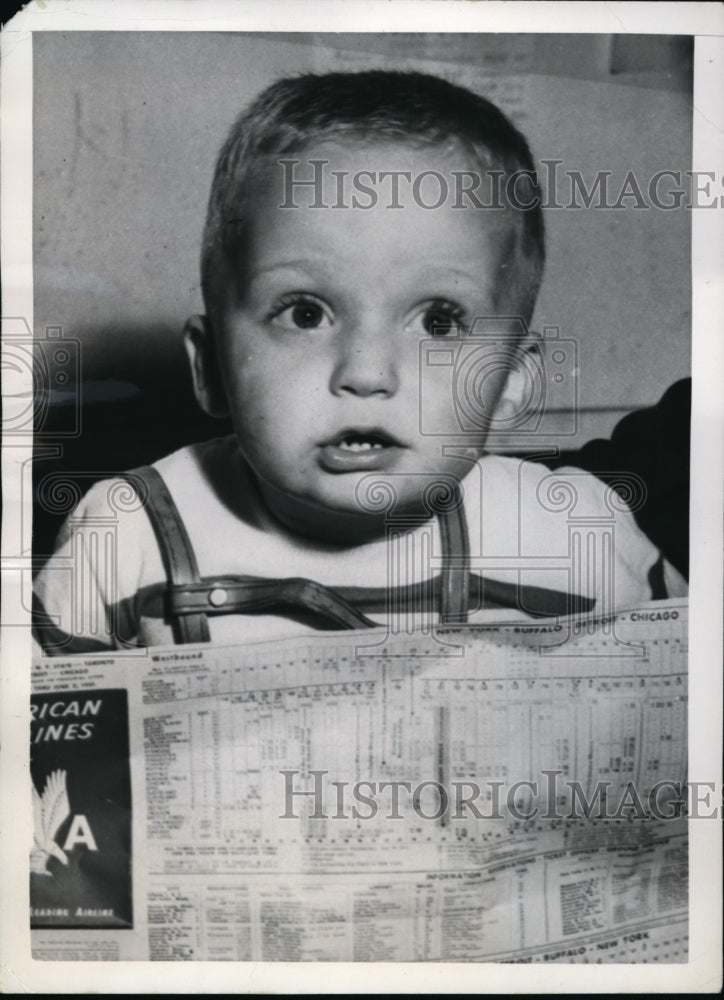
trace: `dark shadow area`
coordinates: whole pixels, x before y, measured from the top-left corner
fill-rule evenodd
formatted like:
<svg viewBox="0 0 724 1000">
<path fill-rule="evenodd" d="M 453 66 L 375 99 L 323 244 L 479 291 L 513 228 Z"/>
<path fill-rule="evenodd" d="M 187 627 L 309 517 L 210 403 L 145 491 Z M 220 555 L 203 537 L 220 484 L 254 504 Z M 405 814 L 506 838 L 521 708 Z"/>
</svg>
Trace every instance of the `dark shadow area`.
<svg viewBox="0 0 724 1000">
<path fill-rule="evenodd" d="M 185 445 L 229 433 L 230 422 L 210 419 L 196 405 L 186 359 L 178 332 L 162 326 L 133 331 L 110 328 L 95 332 L 93 346 L 82 345 L 82 367 L 78 383 L 67 382 L 59 392 L 52 370 L 47 373 L 51 391 L 45 385 L 36 387 L 36 412 L 41 415 L 41 427 L 36 424 L 35 459 L 33 466 L 33 554 L 40 562 L 53 552 L 55 538 L 63 521 L 79 498 L 99 479 L 154 461 Z M 43 456 L 44 447 L 60 447 L 60 455 Z M 122 343 L 125 349 L 121 355 L 117 346 Z"/>
<path fill-rule="evenodd" d="M 554 460 L 546 458 L 544 462 L 553 469 L 566 465 L 582 468 L 615 487 L 618 473 L 632 473 L 640 478 L 645 486 L 645 500 L 633 513 L 640 528 L 680 573 L 688 580 L 689 570 L 689 519 L 690 431 L 692 379 L 688 378 L 674 383 L 654 406 L 632 412 L 618 422 L 609 439 L 594 439 L 577 451 L 564 451 Z"/>
</svg>

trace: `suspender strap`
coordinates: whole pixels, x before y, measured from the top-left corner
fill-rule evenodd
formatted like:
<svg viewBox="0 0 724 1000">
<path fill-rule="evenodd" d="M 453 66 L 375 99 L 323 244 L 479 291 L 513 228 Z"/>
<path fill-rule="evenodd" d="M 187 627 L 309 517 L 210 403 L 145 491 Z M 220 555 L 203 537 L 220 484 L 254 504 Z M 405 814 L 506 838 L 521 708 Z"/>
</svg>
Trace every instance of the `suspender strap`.
<svg viewBox="0 0 724 1000">
<path fill-rule="evenodd" d="M 648 580 L 651 591 L 651 600 L 657 600 L 668 597 L 664 572 L 664 557 L 662 553 L 658 559 L 652 566 L 648 575 Z"/>
<path fill-rule="evenodd" d="M 168 604 L 170 613 L 183 617 L 192 615 L 200 611 L 210 615 L 283 611 L 287 609 L 303 609 L 322 619 L 330 627 L 338 629 L 360 629 L 374 627 L 377 623 L 368 618 L 343 596 L 339 591 L 305 578 L 286 578 L 278 579 L 248 576 L 228 576 L 215 578 L 205 578 L 198 583 L 169 587 Z"/>
<path fill-rule="evenodd" d="M 184 582 L 169 582 L 167 604 L 170 615 L 182 619 L 211 615 L 279 610 L 283 608 L 302 608 L 319 616 L 338 629 L 356 629 L 374 627 L 377 623 L 366 616 L 347 597 L 347 588 L 331 588 L 305 578 L 272 579 L 247 576 L 228 576 Z M 464 513 L 459 496 L 454 509 L 440 513 L 439 518 L 442 546 L 442 578 L 435 581 L 441 624 L 459 624 L 467 621 L 469 590 L 469 545 Z M 366 588 L 351 588 L 351 593 L 367 594 Z M 184 534 L 183 524 L 178 526 Z"/>
<path fill-rule="evenodd" d="M 385 588 L 328 587 L 304 578 L 273 579 L 249 576 L 230 576 L 200 578 L 194 552 L 177 508 L 163 479 L 153 467 L 143 467 L 128 474 L 130 482 L 139 477 L 148 489 L 146 509 L 157 539 L 167 578 L 165 612 L 171 622 L 176 643 L 209 642 L 208 616 L 293 609 L 309 611 L 335 629 L 356 629 L 377 625 L 363 611 L 385 611 L 390 597 Z M 458 492 L 447 508 L 438 512 L 442 549 L 442 571 L 440 577 L 395 591 L 395 599 L 401 610 L 417 612 L 439 607 L 440 625 L 467 623 L 471 596 L 475 608 L 489 606 L 514 607 L 534 616 L 562 615 L 591 610 L 595 600 L 537 587 L 515 585 L 482 578 L 470 572 L 469 544 L 464 509 Z"/>
<path fill-rule="evenodd" d="M 452 510 L 439 512 L 438 519 L 442 545 L 442 585 L 440 601 L 440 624 L 462 624 L 468 621 L 469 589 L 469 570 L 470 562 L 468 533 L 462 499 L 456 489 L 454 506 Z"/>
<path fill-rule="evenodd" d="M 184 586 L 201 582 L 198 567 L 191 543 L 175 503 L 161 475 L 150 465 L 133 470 L 132 474 L 142 480 L 148 488 L 146 509 L 157 539 L 169 587 Z M 174 615 L 169 608 L 175 643 L 180 644 L 210 642 L 210 636 L 206 614 Z"/>
<path fill-rule="evenodd" d="M 324 621 L 327 627 L 342 629 L 372 627 L 377 624 L 367 614 L 384 614 L 389 611 L 391 595 L 387 588 L 342 587 L 330 588 L 304 578 L 268 578 L 229 575 L 203 579 L 199 583 L 169 588 L 168 605 L 169 613 L 183 616 L 203 612 L 211 616 L 265 612 L 279 612 L 292 608 L 310 611 Z M 515 609 L 534 617 L 551 617 L 590 612 L 595 606 L 595 600 L 555 590 L 494 580 L 470 572 L 468 579 L 470 609 L 495 608 Z M 396 588 L 393 593 L 395 609 L 401 613 L 430 613 L 442 607 L 443 579 L 441 575 L 417 584 Z"/>
<path fill-rule="evenodd" d="M 175 503 L 162 477 L 153 467 L 143 466 L 128 474 L 141 479 L 148 488 L 146 509 L 157 539 L 167 578 L 166 610 L 171 622 L 176 643 L 209 642 L 210 638 L 207 614 L 225 614 L 241 611 L 252 612 L 283 607 L 300 607 L 320 616 L 337 628 L 346 629 L 373 627 L 377 624 L 355 607 L 339 591 L 302 578 L 276 580 L 248 577 L 201 579 L 191 543 Z M 462 499 L 456 490 L 450 509 L 438 513 L 442 547 L 442 574 L 439 603 L 441 625 L 467 622 L 469 587 L 469 544 Z"/>
</svg>

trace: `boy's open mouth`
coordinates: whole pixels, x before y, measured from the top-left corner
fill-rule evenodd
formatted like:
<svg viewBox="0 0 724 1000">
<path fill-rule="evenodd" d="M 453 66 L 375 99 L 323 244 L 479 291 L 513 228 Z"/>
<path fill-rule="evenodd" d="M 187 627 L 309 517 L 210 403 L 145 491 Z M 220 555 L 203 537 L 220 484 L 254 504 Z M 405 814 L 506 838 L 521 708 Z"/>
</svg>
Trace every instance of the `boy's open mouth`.
<svg viewBox="0 0 724 1000">
<path fill-rule="evenodd" d="M 321 465 L 329 471 L 339 472 L 381 468 L 388 464 L 398 450 L 404 447 L 402 443 L 380 428 L 356 428 L 344 430 L 321 444 Z"/>
</svg>

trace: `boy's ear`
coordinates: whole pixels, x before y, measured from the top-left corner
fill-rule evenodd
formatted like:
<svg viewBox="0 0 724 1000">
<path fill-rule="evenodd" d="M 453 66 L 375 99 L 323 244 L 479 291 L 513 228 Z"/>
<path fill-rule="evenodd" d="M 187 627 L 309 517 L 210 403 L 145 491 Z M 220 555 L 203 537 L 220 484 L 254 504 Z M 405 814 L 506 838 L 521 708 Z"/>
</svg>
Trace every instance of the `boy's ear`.
<svg viewBox="0 0 724 1000">
<path fill-rule="evenodd" d="M 530 331 L 527 335 L 516 347 L 511 356 L 507 379 L 496 408 L 496 414 L 500 420 L 506 423 L 510 421 L 525 408 L 530 407 L 531 385 L 531 376 L 540 364 L 540 334 Z"/>
<path fill-rule="evenodd" d="M 228 407 L 219 368 L 213 335 L 208 317 L 201 315 L 194 315 L 187 320 L 184 329 L 184 343 L 190 364 L 195 396 L 200 407 L 210 416 L 219 418 L 228 416 Z"/>
</svg>

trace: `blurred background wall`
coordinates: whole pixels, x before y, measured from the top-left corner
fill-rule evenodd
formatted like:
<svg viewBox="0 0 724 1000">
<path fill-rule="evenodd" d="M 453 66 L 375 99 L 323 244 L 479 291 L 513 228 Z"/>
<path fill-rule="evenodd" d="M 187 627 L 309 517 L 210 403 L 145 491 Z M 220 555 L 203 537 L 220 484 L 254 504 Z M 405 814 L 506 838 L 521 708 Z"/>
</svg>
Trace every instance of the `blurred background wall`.
<svg viewBox="0 0 724 1000">
<path fill-rule="evenodd" d="M 428 70 L 470 87 L 497 102 L 527 134 L 535 160 L 562 160 L 561 170 L 579 170 L 590 186 L 597 171 L 610 171 L 614 200 L 629 170 L 645 185 L 658 170 L 686 171 L 691 165 L 692 40 L 662 36 L 558 35 L 418 35 L 50 32 L 34 34 L 34 327 L 38 339 L 51 327 L 80 342 L 81 374 L 51 396 L 44 429 L 51 442 L 54 420 L 62 427 L 72 393 L 81 393 L 81 435 L 60 439 L 62 454 L 37 463 L 36 480 L 53 470 L 108 472 L 150 461 L 187 442 L 218 433 L 218 425 L 200 416 L 193 401 L 179 332 L 187 315 L 201 310 L 197 254 L 215 156 L 233 118 L 258 91 L 278 76 L 296 72 L 383 66 Z M 580 400 L 577 436 L 561 442 L 566 449 L 607 434 L 626 411 L 654 403 L 672 382 L 690 373 L 690 210 L 633 210 L 631 198 L 620 210 L 572 209 L 547 211 L 548 264 L 533 326 L 554 326 L 579 344 Z M 63 510 L 45 511 L 36 524 L 36 549 L 45 553 Z M 569 413 L 556 416 L 562 430 L 570 428 Z"/>
</svg>

